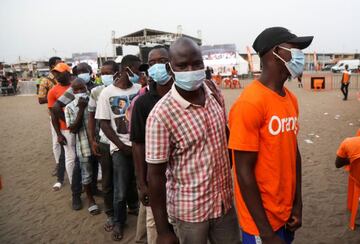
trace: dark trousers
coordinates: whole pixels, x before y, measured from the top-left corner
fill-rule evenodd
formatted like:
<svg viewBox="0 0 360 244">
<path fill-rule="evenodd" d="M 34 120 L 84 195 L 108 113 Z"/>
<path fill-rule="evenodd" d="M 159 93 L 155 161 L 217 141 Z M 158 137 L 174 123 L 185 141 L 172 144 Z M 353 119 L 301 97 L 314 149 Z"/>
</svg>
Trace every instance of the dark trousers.
<svg viewBox="0 0 360 244">
<path fill-rule="evenodd" d="M 99 158 L 99 160 L 101 165 L 102 173 L 102 189 L 104 198 L 105 212 L 106 213 L 108 217 L 114 216 L 113 201 L 113 165 L 111 156 L 110 151 L 110 145 L 108 144 L 103 143 L 99 143 L 99 150 L 101 154 Z"/>
<path fill-rule="evenodd" d="M 98 163 L 98 159 L 94 156 L 93 155 L 89 157 L 91 158 L 89 159 L 92 167 L 92 177 L 91 188 L 94 195 L 98 189 L 97 186 L 98 169 L 99 169 Z"/>
<path fill-rule="evenodd" d="M 119 225 L 124 226 L 127 218 L 127 204 L 130 209 L 134 209 L 138 208 L 138 198 L 136 186 L 136 181 L 134 169 L 134 165 L 132 156 L 128 156 L 119 151 L 115 151 L 112 156 L 113 162 L 114 196 L 114 200 L 113 204 L 114 208 L 114 222 Z"/>
<path fill-rule="evenodd" d="M 82 183 L 81 170 L 80 163 L 78 158 L 76 158 L 75 163 L 74 169 L 73 170 L 72 183 L 71 188 L 73 197 L 78 196 L 80 197 L 82 192 Z"/>
<path fill-rule="evenodd" d="M 342 83 L 341 86 L 341 90 L 344 96 L 344 100 L 347 100 L 348 96 L 348 89 L 349 83 L 347 84 Z"/>
<path fill-rule="evenodd" d="M 61 145 L 61 153 L 59 158 L 59 162 L 57 170 L 57 182 L 60 182 L 62 184 L 64 183 L 65 167 L 65 152 L 63 147 Z"/>
</svg>

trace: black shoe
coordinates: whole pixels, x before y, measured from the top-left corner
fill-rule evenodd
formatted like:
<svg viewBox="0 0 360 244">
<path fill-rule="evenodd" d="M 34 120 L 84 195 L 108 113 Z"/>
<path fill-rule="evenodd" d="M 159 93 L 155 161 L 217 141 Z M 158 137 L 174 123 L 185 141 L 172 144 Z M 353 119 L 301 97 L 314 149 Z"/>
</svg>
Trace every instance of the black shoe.
<svg viewBox="0 0 360 244">
<path fill-rule="evenodd" d="M 82 204 L 81 197 L 79 196 L 73 196 L 72 199 L 72 209 L 77 211 L 81 209 L 82 209 Z"/>
<path fill-rule="evenodd" d="M 57 176 L 58 171 L 58 167 L 59 167 L 57 163 L 51 174 L 53 176 Z"/>
</svg>

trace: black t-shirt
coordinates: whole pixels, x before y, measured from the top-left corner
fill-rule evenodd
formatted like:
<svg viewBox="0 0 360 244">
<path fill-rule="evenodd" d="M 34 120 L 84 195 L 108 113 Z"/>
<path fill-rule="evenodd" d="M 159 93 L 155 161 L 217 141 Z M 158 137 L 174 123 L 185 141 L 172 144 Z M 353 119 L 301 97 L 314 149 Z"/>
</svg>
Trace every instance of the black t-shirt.
<svg viewBox="0 0 360 244">
<path fill-rule="evenodd" d="M 136 101 L 133 108 L 131 116 L 130 141 L 137 143 L 145 143 L 145 137 L 146 121 L 151 111 L 156 104 L 161 98 L 157 92 L 156 87 L 156 82 L 151 82 L 149 86 L 149 91 L 145 94 L 139 97 Z"/>
</svg>

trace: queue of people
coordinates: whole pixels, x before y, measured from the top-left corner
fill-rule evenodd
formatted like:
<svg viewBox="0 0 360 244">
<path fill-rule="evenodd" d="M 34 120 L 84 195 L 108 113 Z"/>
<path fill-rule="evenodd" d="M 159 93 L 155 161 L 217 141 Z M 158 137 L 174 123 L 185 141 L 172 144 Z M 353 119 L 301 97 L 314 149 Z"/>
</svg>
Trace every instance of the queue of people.
<svg viewBox="0 0 360 244">
<path fill-rule="evenodd" d="M 104 231 L 110 232 L 114 242 L 123 239 L 128 214 L 138 215 L 136 243 L 166 244 L 175 243 L 213 244 L 256 243 L 291 243 L 294 239 L 294 233 L 302 225 L 301 157 L 297 142 L 299 109 L 296 97 L 283 85 L 289 76 L 296 79 L 303 71 L 305 58 L 302 50 L 311 44 L 313 37 L 298 37 L 281 26 L 265 29 L 256 39 L 253 47 L 260 57 L 263 67 L 261 77 L 246 88 L 232 107 L 228 120 L 223 95 L 214 82 L 206 78 L 204 63 L 199 46 L 187 37 L 181 37 L 168 48 L 156 46 L 149 52 L 148 63 L 144 66 L 139 58 L 133 55 L 124 56 L 120 65 L 112 61 L 106 61 L 100 69 L 102 86 L 94 83 L 90 66 L 82 62 L 72 69 L 55 56 L 49 60 L 50 76 L 41 81 L 39 88 L 39 104 L 48 103 L 56 168 L 53 173 L 58 178 L 52 189 L 59 190 L 63 187 L 65 171 L 70 182 L 72 193 L 72 209 L 79 210 L 83 205 L 81 198 L 82 187 L 86 193 L 88 210 L 91 215 L 99 215 L 101 211 L 93 196 L 102 194 L 105 207 Z M 97 187 L 98 167 L 100 163 L 102 178 L 102 193 Z"/>
</svg>

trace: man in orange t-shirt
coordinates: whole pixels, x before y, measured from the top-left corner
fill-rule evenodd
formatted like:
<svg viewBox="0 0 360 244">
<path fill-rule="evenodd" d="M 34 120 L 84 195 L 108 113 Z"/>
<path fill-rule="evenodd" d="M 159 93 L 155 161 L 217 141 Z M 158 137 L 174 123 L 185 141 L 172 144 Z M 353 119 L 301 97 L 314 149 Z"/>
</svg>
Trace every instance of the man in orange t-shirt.
<svg viewBox="0 0 360 244">
<path fill-rule="evenodd" d="M 265 29 L 256 39 L 252 47 L 260 55 L 263 71 L 259 79 L 252 82 L 243 92 L 231 109 L 229 117 L 230 134 L 229 147 L 234 153 L 235 165 L 234 169 L 235 179 L 235 201 L 240 224 L 243 231 L 242 236 L 243 243 L 291 243 L 294 238 L 294 231 L 301 226 L 302 214 L 301 179 L 301 157 L 297 146 L 298 122 L 299 109 L 296 97 L 284 86 L 284 82 L 291 76 L 295 78 L 299 77 L 303 71 L 305 58 L 301 50 L 309 46 L 312 41 L 313 37 L 298 37 L 284 28 L 278 27 Z"/>
<path fill-rule="evenodd" d="M 53 126 L 58 138 L 58 142 L 64 147 L 65 157 L 65 166 L 68 177 L 70 184 L 72 184 L 73 168 L 74 170 L 76 156 L 75 151 L 75 135 L 71 133 L 67 127 L 64 119 L 60 119 L 58 123 L 54 122 L 57 120 L 53 112 L 53 107 L 58 98 L 61 97 L 70 86 L 70 78 L 71 80 L 70 68 L 67 64 L 63 63 L 58 63 L 52 71 L 54 74 L 58 82 L 48 93 L 47 99 Z M 62 183 L 62 182 L 58 182 L 55 184 Z"/>
<path fill-rule="evenodd" d="M 360 135 L 358 131 L 357 136 L 353 137 L 346 138 L 340 145 L 337 151 L 337 155 L 335 163 L 336 167 L 338 168 L 342 167 L 346 165 L 350 165 L 352 163 L 356 160 L 360 158 Z"/>
<path fill-rule="evenodd" d="M 343 100 L 346 101 L 348 97 L 348 87 L 350 83 L 350 75 L 351 73 L 348 68 L 348 67 L 347 63 L 345 66 L 345 70 L 343 72 L 341 83 L 341 90 L 344 96 Z"/>
</svg>

